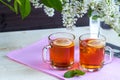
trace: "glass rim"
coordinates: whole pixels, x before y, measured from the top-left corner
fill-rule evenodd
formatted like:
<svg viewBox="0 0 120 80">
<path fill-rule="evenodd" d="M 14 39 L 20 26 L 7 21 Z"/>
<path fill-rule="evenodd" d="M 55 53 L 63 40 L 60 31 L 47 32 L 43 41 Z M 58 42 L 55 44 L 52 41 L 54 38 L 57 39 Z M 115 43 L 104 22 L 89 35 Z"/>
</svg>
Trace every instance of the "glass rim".
<svg viewBox="0 0 120 80">
<path fill-rule="evenodd" d="M 71 33 L 65 32 L 54 32 L 56 33 L 51 33 L 48 37 L 49 40 L 52 40 L 51 36 L 53 35 L 62 34 L 68 34 L 72 36 L 74 41 L 75 39 L 75 35 Z"/>
<path fill-rule="evenodd" d="M 81 34 L 79 37 L 79 40 L 83 40 L 80 38 L 86 35 L 95 34 L 98 34 L 96 33 L 83 33 L 85 34 Z M 106 41 L 106 37 L 104 35 L 100 34 L 98 35 L 104 38 L 104 39 L 99 38 L 101 37 L 93 38 L 91 39 L 100 39 Z M 89 36 L 88 38 L 90 38 Z"/>
</svg>

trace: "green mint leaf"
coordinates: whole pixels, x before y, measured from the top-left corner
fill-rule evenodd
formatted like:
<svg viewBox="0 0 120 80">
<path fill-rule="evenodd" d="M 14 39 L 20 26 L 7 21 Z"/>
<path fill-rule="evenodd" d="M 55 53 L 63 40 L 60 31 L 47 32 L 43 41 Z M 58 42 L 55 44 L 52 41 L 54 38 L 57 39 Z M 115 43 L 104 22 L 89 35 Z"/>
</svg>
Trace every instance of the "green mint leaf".
<svg viewBox="0 0 120 80">
<path fill-rule="evenodd" d="M 77 76 L 84 75 L 86 73 L 80 70 L 76 69 L 75 71 L 74 69 L 74 74 Z"/>
<path fill-rule="evenodd" d="M 69 70 L 71 71 L 67 71 L 64 75 L 65 78 L 69 78 L 74 77 L 75 73 L 74 75 L 74 70 Z"/>
<path fill-rule="evenodd" d="M 67 78 L 71 78 L 75 76 L 80 76 L 85 74 L 86 73 L 80 70 L 76 69 L 77 70 L 70 70 L 66 72 L 65 71 L 64 77 Z"/>
</svg>

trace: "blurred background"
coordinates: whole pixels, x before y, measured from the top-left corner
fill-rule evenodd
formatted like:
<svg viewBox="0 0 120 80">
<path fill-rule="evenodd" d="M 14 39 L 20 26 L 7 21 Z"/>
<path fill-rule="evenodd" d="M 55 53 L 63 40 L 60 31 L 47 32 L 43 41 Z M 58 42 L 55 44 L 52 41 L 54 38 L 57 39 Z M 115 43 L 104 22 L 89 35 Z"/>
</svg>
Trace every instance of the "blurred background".
<svg viewBox="0 0 120 80">
<path fill-rule="evenodd" d="M 17 15 L 14 13 L 7 7 L 0 3 L 0 32 L 16 31 L 31 30 L 42 29 L 57 28 L 63 28 L 64 26 L 62 24 L 62 20 L 61 15 L 60 13 L 56 11 L 54 17 L 49 17 L 44 13 L 43 9 L 39 9 L 41 8 L 37 9 L 33 8 L 31 14 L 26 19 L 22 20 L 23 19 L 19 16 L 21 15 Z M 79 27 L 84 26 L 88 26 L 89 24 L 89 20 L 88 16 L 85 15 L 84 17 L 78 20 L 76 26 Z"/>
</svg>

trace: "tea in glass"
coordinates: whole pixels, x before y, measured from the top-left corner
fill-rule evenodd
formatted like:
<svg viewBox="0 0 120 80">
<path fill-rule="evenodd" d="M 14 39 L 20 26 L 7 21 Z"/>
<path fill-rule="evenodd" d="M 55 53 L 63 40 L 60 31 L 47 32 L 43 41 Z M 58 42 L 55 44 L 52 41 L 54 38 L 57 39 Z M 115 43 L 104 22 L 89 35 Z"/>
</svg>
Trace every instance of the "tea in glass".
<svg viewBox="0 0 120 80">
<path fill-rule="evenodd" d="M 75 36 L 73 34 L 64 32 L 57 32 L 59 33 L 54 33 L 50 35 L 49 34 L 48 40 L 49 38 L 49 45 L 45 46 L 43 49 L 43 55 L 48 53 L 46 52 L 49 51 L 49 58 L 51 59 L 47 60 L 45 58 L 45 56 L 43 56 L 43 59 L 46 63 L 46 61 L 50 63 L 50 64 L 52 67 L 52 68 L 56 69 L 60 69 L 60 70 L 64 69 L 68 69 L 71 68 L 74 63 L 74 42 Z"/>
<path fill-rule="evenodd" d="M 100 69 L 102 68 L 100 67 L 102 67 L 104 62 L 105 48 L 105 38 L 104 37 L 100 35 L 100 37 L 98 38 L 91 38 L 89 34 L 85 34 L 85 35 L 80 36 L 80 43 L 79 44 L 80 48 L 79 46 L 80 54 L 80 65 L 84 70 L 94 72 L 92 71 L 96 71 Z"/>
<path fill-rule="evenodd" d="M 50 48 L 50 56 L 51 64 L 53 67 L 62 68 L 67 68 L 71 66 L 72 64 L 73 66 L 74 60 L 74 42 L 72 40 L 65 38 L 59 38 L 54 40 L 49 44 L 53 47 Z"/>
</svg>

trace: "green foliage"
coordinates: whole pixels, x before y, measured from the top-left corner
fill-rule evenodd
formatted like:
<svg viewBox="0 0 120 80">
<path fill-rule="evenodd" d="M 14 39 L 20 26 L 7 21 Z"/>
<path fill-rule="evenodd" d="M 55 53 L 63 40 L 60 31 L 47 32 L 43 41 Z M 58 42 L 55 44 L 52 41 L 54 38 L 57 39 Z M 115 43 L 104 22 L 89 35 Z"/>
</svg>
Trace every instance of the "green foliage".
<svg viewBox="0 0 120 80">
<path fill-rule="evenodd" d="M 14 8 L 10 5 L 2 0 L 0 0 L 1 3 L 8 7 L 14 12 L 15 12 Z"/>
<path fill-rule="evenodd" d="M 67 72 L 64 74 L 65 79 L 66 78 L 70 78 L 75 76 L 74 71 L 75 70 L 71 70 Z"/>
<path fill-rule="evenodd" d="M 30 13 L 31 11 L 31 5 L 29 0 L 14 0 L 13 4 L 14 2 L 13 6 L 9 4 L 3 0 L 0 0 L 0 2 L 6 6 L 11 10 L 17 14 L 20 12 L 22 19 L 26 18 Z M 11 2 L 11 0 L 6 0 L 9 2 Z"/>
<path fill-rule="evenodd" d="M 77 70 L 71 70 L 67 71 L 64 75 L 65 78 L 71 78 L 75 76 L 80 76 L 85 74 L 86 73 L 80 70 L 76 69 Z"/>
<path fill-rule="evenodd" d="M 97 15 L 93 15 L 91 14 L 95 11 L 90 8 L 92 7 L 89 7 L 88 12 L 88 17 L 91 17 L 91 15 L 93 20 L 97 20 L 97 19 L 101 17 Z"/>
<path fill-rule="evenodd" d="M 101 17 L 97 15 L 95 15 L 93 16 L 92 17 L 93 20 L 96 20 Z"/>
<path fill-rule="evenodd" d="M 93 10 L 89 7 L 88 12 L 88 16 L 89 18 L 92 14 Z"/>
<path fill-rule="evenodd" d="M 120 34 L 117 35 L 120 37 Z"/>
<path fill-rule="evenodd" d="M 9 2 L 11 2 L 11 0 L 6 0 Z"/>
<path fill-rule="evenodd" d="M 120 3 L 120 0 L 118 0 L 119 1 Z"/>
<path fill-rule="evenodd" d="M 11 5 L 8 3 L 12 1 L 13 0 L 7 0 L 7 2 L 3 1 L 5 0 L 0 0 L 0 3 L 4 4 L 6 6 L 11 10 L 17 14 L 19 14 L 19 12 L 22 18 L 23 19 L 27 17 L 30 13 L 31 11 L 31 7 L 30 0 L 14 0 L 13 3 L 13 5 Z M 62 4 L 60 0 L 42 0 L 41 2 L 45 5 L 49 7 L 53 8 L 59 11 L 62 11 Z"/>
<path fill-rule="evenodd" d="M 41 0 L 42 3 L 47 6 L 55 9 L 59 11 L 63 10 L 62 9 L 62 4 L 60 0 Z"/>
<path fill-rule="evenodd" d="M 29 0 L 19 0 L 21 4 L 20 6 L 19 4 L 19 7 L 22 18 L 23 19 L 29 15 L 31 11 L 31 5 Z"/>
</svg>

